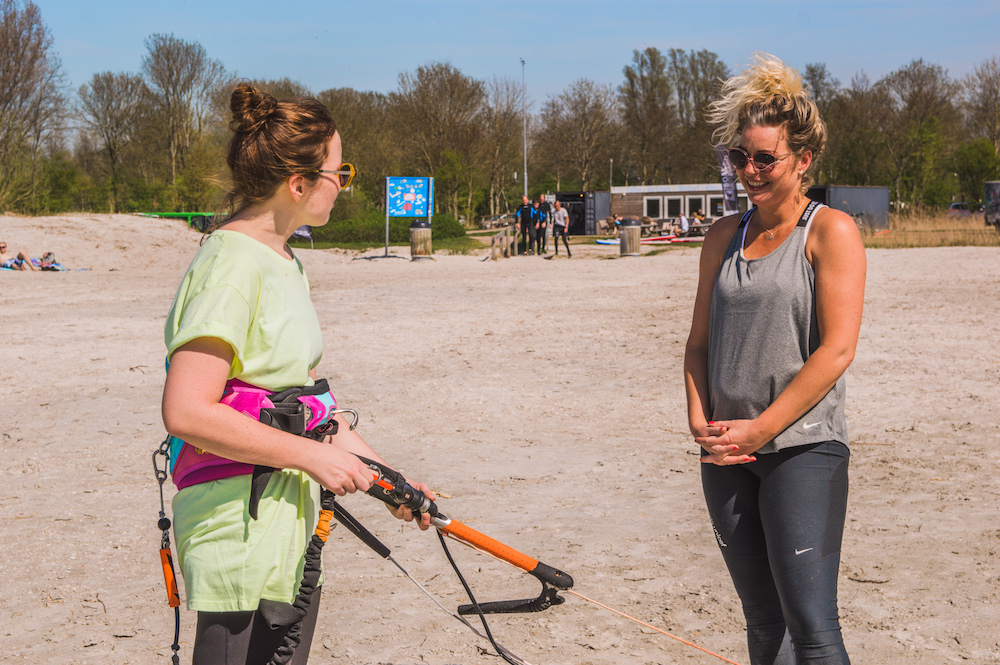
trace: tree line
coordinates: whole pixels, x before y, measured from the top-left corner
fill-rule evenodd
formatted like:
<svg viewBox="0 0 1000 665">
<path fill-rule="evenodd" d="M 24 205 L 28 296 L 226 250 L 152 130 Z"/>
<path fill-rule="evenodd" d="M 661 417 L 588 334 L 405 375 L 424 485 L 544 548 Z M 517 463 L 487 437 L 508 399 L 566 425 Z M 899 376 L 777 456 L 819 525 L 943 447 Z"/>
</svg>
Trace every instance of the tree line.
<svg viewBox="0 0 1000 665">
<path fill-rule="evenodd" d="M 433 175 L 438 211 L 469 220 L 512 210 L 523 191 L 523 129 L 527 128 L 529 193 L 604 190 L 610 185 L 710 183 L 720 178 L 705 110 L 732 71 L 714 52 L 649 48 L 634 51 L 617 87 L 581 78 L 535 108 L 516 79 L 504 76 L 478 81 L 448 63 L 431 62 L 399 75 L 397 89 L 388 93 L 336 88 L 316 92 L 291 79 L 252 81 L 276 97 L 312 96 L 329 107 L 344 138 L 345 158 L 359 169 L 351 194 L 339 201 L 334 216 L 350 216 L 383 205 L 385 175 Z M 0 0 L 0 210 L 34 215 L 65 212 L 212 211 L 225 187 L 224 145 L 228 139 L 228 97 L 236 76 L 197 43 L 164 34 L 151 35 L 137 72 L 101 72 L 74 91 L 67 89 L 51 36 L 36 5 L 29 1 Z M 801 72 L 829 128 L 829 142 L 815 169 L 818 184 L 887 186 L 898 204 L 939 208 L 955 200 L 979 202 L 985 180 L 1000 179 L 1000 58 L 981 61 L 965 79 L 954 81 L 942 67 L 918 59 L 873 82 L 861 71 L 846 85 L 832 77 L 823 63 L 808 63 Z"/>
</svg>

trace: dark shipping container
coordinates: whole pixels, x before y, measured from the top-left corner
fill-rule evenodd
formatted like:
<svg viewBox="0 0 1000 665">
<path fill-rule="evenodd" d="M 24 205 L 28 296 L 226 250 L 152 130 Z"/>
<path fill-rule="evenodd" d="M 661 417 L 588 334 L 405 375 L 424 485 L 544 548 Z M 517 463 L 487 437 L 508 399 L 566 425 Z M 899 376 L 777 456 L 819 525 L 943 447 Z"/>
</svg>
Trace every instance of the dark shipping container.
<svg viewBox="0 0 1000 665">
<path fill-rule="evenodd" d="M 888 229 L 889 201 L 889 187 L 841 186 L 833 185 L 811 186 L 806 194 L 808 198 L 825 204 L 832 208 L 843 211 L 855 219 L 860 226 L 877 229 Z"/>
</svg>

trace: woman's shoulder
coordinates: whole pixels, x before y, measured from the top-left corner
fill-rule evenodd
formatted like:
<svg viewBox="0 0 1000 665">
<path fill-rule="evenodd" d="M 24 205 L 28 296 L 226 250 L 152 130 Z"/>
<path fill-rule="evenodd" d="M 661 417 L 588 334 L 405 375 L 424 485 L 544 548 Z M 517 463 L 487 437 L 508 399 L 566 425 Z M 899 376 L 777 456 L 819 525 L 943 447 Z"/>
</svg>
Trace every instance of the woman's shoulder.
<svg viewBox="0 0 1000 665">
<path fill-rule="evenodd" d="M 839 254 L 844 252 L 859 251 L 863 253 L 864 246 L 860 231 L 856 222 L 851 216 L 839 210 L 824 206 L 817 210 L 810 224 L 806 244 L 806 252 L 811 262 L 815 255 L 823 256 L 832 253 Z"/>
<path fill-rule="evenodd" d="M 297 257 L 289 249 L 289 257 L 283 256 L 258 237 L 237 228 L 227 229 L 222 227 L 209 235 L 203 243 L 202 250 L 223 258 L 227 261 L 235 261 L 240 266 L 250 268 L 258 272 L 269 272 L 276 269 L 300 267 Z"/>
<path fill-rule="evenodd" d="M 857 224 L 851 216 L 842 211 L 826 206 L 821 206 L 814 215 L 809 225 L 809 240 L 814 239 L 821 242 L 842 240 L 850 240 L 855 239 L 860 242 L 860 232 Z"/>
<path fill-rule="evenodd" d="M 710 233 L 723 234 L 731 234 L 739 225 L 743 217 L 746 213 L 741 212 L 719 218 L 711 225 L 706 233 L 706 238 Z"/>
<path fill-rule="evenodd" d="M 708 248 L 719 246 L 723 251 L 729 244 L 739 228 L 742 217 L 744 213 L 738 213 L 718 219 L 707 230 L 705 236 L 705 247 Z"/>
<path fill-rule="evenodd" d="M 239 233 L 217 230 L 206 237 L 188 270 L 186 279 L 203 288 L 221 284 L 238 287 L 241 291 L 255 287 L 262 281 L 262 272 L 260 266 L 264 263 L 257 257 L 258 251 L 253 241 Z"/>
</svg>

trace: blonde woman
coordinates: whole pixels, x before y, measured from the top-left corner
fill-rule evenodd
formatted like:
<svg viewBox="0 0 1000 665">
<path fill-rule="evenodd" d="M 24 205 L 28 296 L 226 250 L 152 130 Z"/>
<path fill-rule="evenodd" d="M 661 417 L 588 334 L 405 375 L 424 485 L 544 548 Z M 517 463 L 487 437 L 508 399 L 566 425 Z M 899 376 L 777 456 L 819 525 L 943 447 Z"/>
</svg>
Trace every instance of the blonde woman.
<svg viewBox="0 0 1000 665">
<path fill-rule="evenodd" d="M 848 437 L 844 411 L 845 389 L 844 372 L 853 360 L 861 323 L 866 267 L 865 254 L 858 229 L 849 216 L 808 200 L 804 193 L 810 181 L 808 170 L 825 145 L 826 129 L 797 72 L 773 56 L 758 53 L 748 70 L 724 83 L 721 98 L 710 107 L 710 118 L 718 127 L 715 138 L 729 146 L 729 157 L 753 206 L 747 213 L 721 219 L 708 230 L 701 256 L 699 283 L 684 365 L 690 431 L 702 451 L 703 489 L 716 537 L 743 606 L 747 624 L 750 659 L 752 664 L 849 663 L 840 630 L 837 601 L 837 579 L 848 489 Z"/>
</svg>

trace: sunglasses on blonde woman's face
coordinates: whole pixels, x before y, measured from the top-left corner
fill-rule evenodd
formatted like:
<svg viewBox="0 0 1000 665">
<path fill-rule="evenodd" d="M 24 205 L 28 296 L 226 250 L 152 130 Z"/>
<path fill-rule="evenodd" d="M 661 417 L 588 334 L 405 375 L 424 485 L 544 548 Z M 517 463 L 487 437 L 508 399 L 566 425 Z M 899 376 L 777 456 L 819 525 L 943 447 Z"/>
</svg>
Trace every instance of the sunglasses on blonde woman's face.
<svg viewBox="0 0 1000 665">
<path fill-rule="evenodd" d="M 759 172 L 766 172 L 773 168 L 775 164 L 791 154 L 776 155 L 768 152 L 758 152 L 751 155 L 741 148 L 736 147 L 728 150 L 728 158 L 732 166 L 737 170 L 742 170 L 746 168 L 751 161 L 754 165 L 755 169 Z"/>
<path fill-rule="evenodd" d="M 355 167 L 349 163 L 343 163 L 338 170 L 319 169 L 315 172 L 326 174 L 339 175 L 339 184 L 342 189 L 348 187 L 351 183 L 356 174 Z"/>
</svg>

